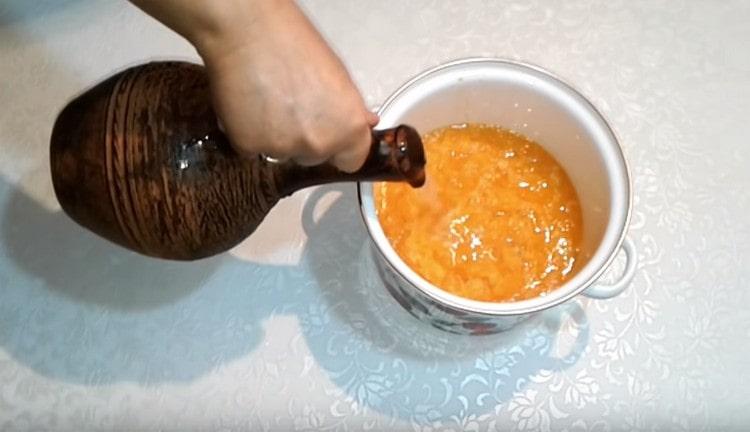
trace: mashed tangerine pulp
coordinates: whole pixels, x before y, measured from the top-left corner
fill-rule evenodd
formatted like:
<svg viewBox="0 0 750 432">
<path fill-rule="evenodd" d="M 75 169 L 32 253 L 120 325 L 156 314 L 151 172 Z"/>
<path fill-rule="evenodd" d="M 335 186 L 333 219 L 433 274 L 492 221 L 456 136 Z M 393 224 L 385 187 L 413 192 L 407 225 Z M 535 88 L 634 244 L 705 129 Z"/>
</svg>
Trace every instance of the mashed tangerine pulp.
<svg viewBox="0 0 750 432">
<path fill-rule="evenodd" d="M 491 302 L 517 301 L 545 294 L 559 286 L 573 274 L 582 234 L 581 214 L 576 193 L 564 170 L 542 147 L 522 136 L 498 127 L 478 124 L 461 124 L 438 129 L 423 137 L 427 159 L 427 182 L 421 190 L 399 183 L 378 183 L 375 188 L 377 212 L 384 231 L 395 250 L 410 267 L 433 285 L 465 298 Z"/>
</svg>

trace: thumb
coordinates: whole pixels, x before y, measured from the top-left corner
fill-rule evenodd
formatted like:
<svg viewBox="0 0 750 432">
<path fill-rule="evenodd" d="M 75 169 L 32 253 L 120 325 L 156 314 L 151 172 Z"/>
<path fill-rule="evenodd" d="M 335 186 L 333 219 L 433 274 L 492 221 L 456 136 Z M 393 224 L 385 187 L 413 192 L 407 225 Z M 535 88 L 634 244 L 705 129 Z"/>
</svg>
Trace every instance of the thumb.
<svg viewBox="0 0 750 432">
<path fill-rule="evenodd" d="M 377 113 L 370 111 L 366 112 L 367 122 L 370 126 L 371 127 L 375 127 L 379 123 L 380 119 Z"/>
</svg>

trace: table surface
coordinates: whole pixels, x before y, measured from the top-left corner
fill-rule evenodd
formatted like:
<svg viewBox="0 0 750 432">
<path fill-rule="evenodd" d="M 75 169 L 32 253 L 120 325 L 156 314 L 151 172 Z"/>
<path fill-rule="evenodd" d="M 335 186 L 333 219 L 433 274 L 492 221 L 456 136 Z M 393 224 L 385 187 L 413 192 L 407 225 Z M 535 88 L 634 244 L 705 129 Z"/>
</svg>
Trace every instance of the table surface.
<svg viewBox="0 0 750 432">
<path fill-rule="evenodd" d="M 76 93 L 122 67 L 155 57 L 198 59 L 191 46 L 122 0 L 4 0 L 0 6 L 0 369 L 0 430 L 189 430 L 632 430 L 729 430 L 750 428 L 750 289 L 750 182 L 748 128 L 750 107 L 750 1 L 547 1 L 309 0 L 302 4 L 351 70 L 369 105 L 375 106 L 405 80 L 424 69 L 452 59 L 484 55 L 525 60 L 555 71 L 587 95 L 611 120 L 632 166 L 635 196 L 630 236 L 638 246 L 639 269 L 631 287 L 610 301 L 576 300 L 497 337 L 469 338 L 445 335 L 409 317 L 388 297 L 376 277 L 351 185 L 306 190 L 279 204 L 259 232 L 228 254 L 193 264 L 157 262 L 125 252 L 79 229 L 59 211 L 48 174 L 48 136 L 57 111 Z M 608 278 L 624 267 L 618 259 Z"/>
</svg>

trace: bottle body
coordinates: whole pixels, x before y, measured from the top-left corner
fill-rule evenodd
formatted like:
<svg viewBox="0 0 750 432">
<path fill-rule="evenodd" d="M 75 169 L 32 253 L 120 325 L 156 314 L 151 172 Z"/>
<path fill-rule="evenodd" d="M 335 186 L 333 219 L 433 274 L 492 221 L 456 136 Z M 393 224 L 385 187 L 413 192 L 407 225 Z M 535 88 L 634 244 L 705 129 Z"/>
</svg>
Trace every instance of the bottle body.
<svg viewBox="0 0 750 432">
<path fill-rule="evenodd" d="M 206 257 L 230 248 L 251 233 L 278 199 L 274 170 L 260 158 L 244 159 L 237 157 L 219 127 L 211 107 L 208 79 L 200 66 L 184 63 L 154 63 L 130 69 L 118 74 L 76 99 L 62 111 L 53 131 L 51 154 L 54 187 L 65 212 L 82 225 L 119 244 L 147 255 L 186 260 Z"/>
<path fill-rule="evenodd" d="M 142 254 L 169 259 L 190 260 L 207 257 L 229 249 L 252 233 L 277 201 L 300 187 L 343 179 L 356 180 L 362 178 L 338 172 L 331 166 L 304 168 L 291 163 L 273 164 L 261 156 L 242 158 L 237 155 L 220 129 L 212 108 L 207 76 L 201 66 L 182 62 L 156 62 L 128 69 L 103 82 L 72 101 L 58 116 L 51 138 L 51 168 L 55 191 L 64 211 L 79 224 L 112 241 Z M 386 167 L 370 175 L 405 179 L 396 167 Z"/>
</svg>

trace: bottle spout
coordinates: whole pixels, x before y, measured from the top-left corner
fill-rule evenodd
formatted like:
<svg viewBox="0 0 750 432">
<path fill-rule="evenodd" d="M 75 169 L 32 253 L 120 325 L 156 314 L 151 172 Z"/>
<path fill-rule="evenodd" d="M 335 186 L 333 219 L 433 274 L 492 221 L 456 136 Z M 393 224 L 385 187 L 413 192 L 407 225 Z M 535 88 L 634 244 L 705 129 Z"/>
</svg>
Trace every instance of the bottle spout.
<svg viewBox="0 0 750 432">
<path fill-rule="evenodd" d="M 406 125 L 402 125 L 393 130 L 388 131 L 382 135 L 381 142 L 390 148 L 389 154 L 394 158 L 393 164 L 408 182 L 411 186 L 417 188 L 423 186 L 425 182 L 425 168 L 426 162 L 423 145 L 420 135 L 413 127 Z"/>
<path fill-rule="evenodd" d="M 417 130 L 408 125 L 401 125 L 391 129 L 373 132 L 373 143 L 370 154 L 361 169 L 354 174 L 362 181 L 382 180 L 391 181 L 406 181 L 413 187 L 421 187 L 425 181 L 425 170 L 426 160 L 422 140 Z"/>
</svg>

